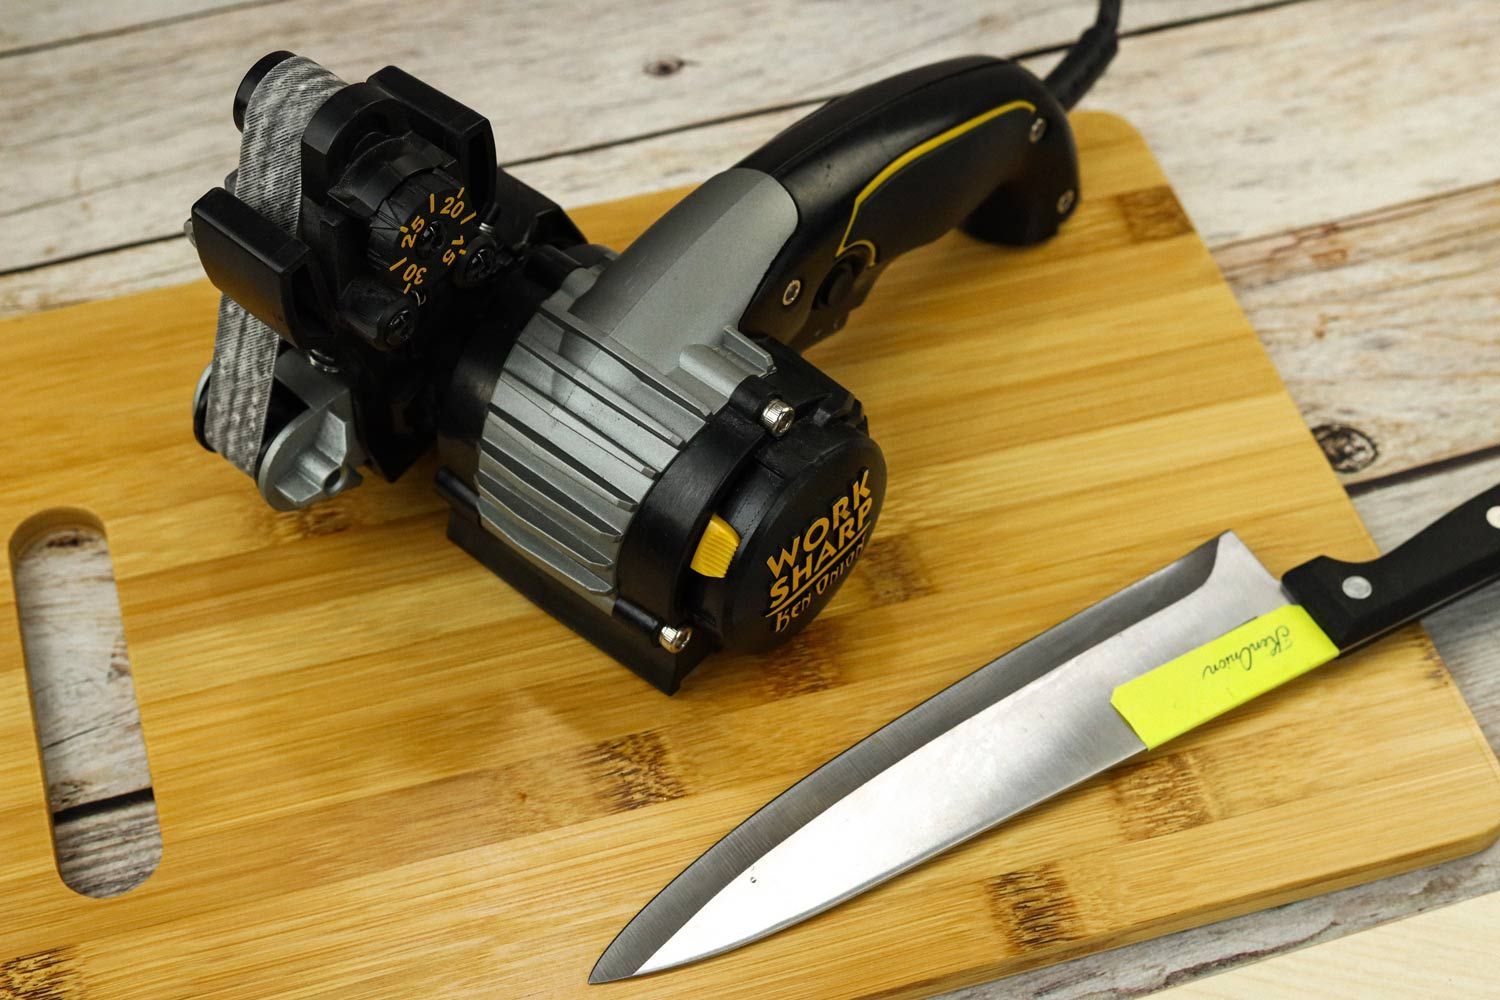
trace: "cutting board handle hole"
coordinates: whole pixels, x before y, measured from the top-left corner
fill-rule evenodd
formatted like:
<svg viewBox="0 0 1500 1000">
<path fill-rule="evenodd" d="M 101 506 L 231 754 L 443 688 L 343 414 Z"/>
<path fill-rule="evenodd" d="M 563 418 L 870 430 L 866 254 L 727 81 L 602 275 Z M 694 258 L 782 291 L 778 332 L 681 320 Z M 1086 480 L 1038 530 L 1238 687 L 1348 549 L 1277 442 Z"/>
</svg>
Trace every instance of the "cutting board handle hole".
<svg viewBox="0 0 1500 1000">
<path fill-rule="evenodd" d="M 10 538 L 10 559 L 33 721 L 40 753 L 57 870 L 65 885 L 84 896 L 119 896 L 146 881 L 161 860 L 161 835 L 112 563 L 104 527 L 94 514 L 74 508 L 53 508 L 24 520 Z"/>
</svg>

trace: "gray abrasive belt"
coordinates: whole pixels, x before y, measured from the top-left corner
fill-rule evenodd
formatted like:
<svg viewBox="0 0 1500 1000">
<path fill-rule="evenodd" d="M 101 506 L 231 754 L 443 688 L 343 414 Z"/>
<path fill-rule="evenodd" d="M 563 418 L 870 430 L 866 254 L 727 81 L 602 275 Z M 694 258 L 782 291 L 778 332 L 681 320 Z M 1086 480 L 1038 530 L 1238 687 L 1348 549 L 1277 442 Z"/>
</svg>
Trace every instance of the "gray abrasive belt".
<svg viewBox="0 0 1500 1000">
<path fill-rule="evenodd" d="M 274 66 L 257 85 L 245 108 L 235 195 L 290 235 L 297 234 L 301 198 L 300 155 L 302 134 L 313 115 L 333 93 L 345 86 L 344 82 L 308 58 L 291 57 Z M 238 468 L 253 476 L 264 430 L 279 344 L 278 334 L 225 295 L 221 300 L 204 428 L 208 444 Z"/>
</svg>

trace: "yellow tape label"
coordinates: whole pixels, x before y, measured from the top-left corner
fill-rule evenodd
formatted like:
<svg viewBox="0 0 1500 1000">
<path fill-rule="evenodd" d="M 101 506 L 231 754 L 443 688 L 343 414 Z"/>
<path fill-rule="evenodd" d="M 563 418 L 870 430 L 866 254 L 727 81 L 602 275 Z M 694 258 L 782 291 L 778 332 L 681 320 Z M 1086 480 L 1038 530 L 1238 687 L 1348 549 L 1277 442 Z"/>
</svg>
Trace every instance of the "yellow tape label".
<svg viewBox="0 0 1500 1000">
<path fill-rule="evenodd" d="M 1115 688 L 1110 701 L 1148 748 L 1154 748 L 1338 656 L 1338 649 L 1300 605 L 1287 605 L 1259 617 L 1194 650 Z"/>
</svg>

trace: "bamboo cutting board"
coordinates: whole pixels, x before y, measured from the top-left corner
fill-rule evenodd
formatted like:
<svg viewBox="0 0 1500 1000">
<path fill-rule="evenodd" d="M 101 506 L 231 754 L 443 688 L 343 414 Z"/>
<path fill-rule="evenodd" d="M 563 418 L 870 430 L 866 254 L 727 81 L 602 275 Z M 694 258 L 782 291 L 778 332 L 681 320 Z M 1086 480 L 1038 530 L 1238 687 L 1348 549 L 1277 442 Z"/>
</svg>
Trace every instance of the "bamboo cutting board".
<svg viewBox="0 0 1500 1000">
<path fill-rule="evenodd" d="M 816 361 L 861 396 L 890 465 L 890 496 L 874 543 L 828 612 L 777 656 L 710 660 L 669 700 L 540 613 L 443 538 L 445 510 L 430 489 L 431 463 L 394 485 L 371 483 L 325 506 L 286 516 L 268 511 L 245 478 L 192 442 L 187 403 L 211 347 L 216 294 L 204 283 L 0 323 L 0 531 L 57 505 L 93 511 L 109 533 L 163 832 L 164 860 L 144 886 L 107 902 L 76 897 L 56 876 L 16 631 L 0 627 L 0 996 L 106 997 L 823 997 L 919 996 L 1457 856 L 1489 844 L 1500 830 L 1500 770 L 1422 631 L 1414 629 L 1324 669 L 815 920 L 716 960 L 644 980 L 586 988 L 592 961 L 656 890 L 746 814 L 854 740 L 1006 649 L 1231 527 L 1277 572 L 1320 552 L 1363 559 L 1374 547 L 1141 139 L 1116 117 L 1077 116 L 1086 198 L 1060 238 L 1041 248 L 1008 252 L 954 235 L 894 265 L 846 331 L 815 350 Z M 578 211 L 585 232 L 620 246 L 673 201 L 664 193 Z"/>
</svg>

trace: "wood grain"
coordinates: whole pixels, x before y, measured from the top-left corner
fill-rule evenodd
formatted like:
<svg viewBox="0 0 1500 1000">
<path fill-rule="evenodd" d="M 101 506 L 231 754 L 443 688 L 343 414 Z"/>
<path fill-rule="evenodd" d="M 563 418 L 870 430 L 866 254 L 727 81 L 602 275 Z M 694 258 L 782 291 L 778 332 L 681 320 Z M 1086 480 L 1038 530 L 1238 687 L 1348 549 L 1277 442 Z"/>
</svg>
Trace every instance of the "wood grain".
<svg viewBox="0 0 1500 1000">
<path fill-rule="evenodd" d="M 1398 0 L 1321 0 L 1224 18 L 1122 40 L 1120 54 L 1085 103 L 1121 114 L 1137 125 L 1157 154 L 1190 218 L 1209 245 L 1285 232 L 1495 180 L 1493 143 L 1485 131 L 1461 125 L 1500 115 L 1500 66 L 1485 57 L 1483 39 L 1500 27 L 1500 6 L 1478 0 L 1422 5 Z M 564 201 L 627 196 L 661 184 L 692 182 L 740 158 L 804 112 L 798 108 L 694 129 L 517 167 L 517 173 L 544 190 L 565 192 Z M 921 50 L 922 59 L 964 52 L 1012 50 L 1002 30 L 982 27 L 961 40 Z M 1031 60 L 1027 65 L 1042 70 L 1050 60 Z"/>
<path fill-rule="evenodd" d="M 1354 935 L 1315 951 L 1299 951 L 1163 993 L 1160 1000 L 1272 1000 L 1307 997 L 1312 990 L 1326 1000 L 1362 1000 L 1375 995 L 1388 1000 L 1422 1000 L 1439 994 L 1447 1000 L 1488 1000 L 1494 996 L 1493 962 L 1496 939 L 1500 939 L 1500 894 L 1495 894 L 1417 916 L 1403 922 Z M 1414 952 L 1430 957 L 1430 963 L 1414 968 L 1407 957 Z"/>
<path fill-rule="evenodd" d="M 1214 247 L 1214 256 L 1310 425 L 1323 435 L 1340 478 L 1352 485 L 1500 445 L 1500 430 L 1476 416 L 1500 406 L 1500 339 L 1493 334 L 1500 296 L 1492 279 L 1493 262 L 1500 251 L 1500 184 L 1492 183 L 1251 240 Z M 0 317 L 196 279 L 202 270 L 186 241 L 176 240 L 0 278 Z M 1133 216 L 1138 226 L 1184 224 L 1142 206 Z M 671 174 L 687 177 L 695 164 L 686 161 Z"/>
<path fill-rule="evenodd" d="M 1485 422 L 1453 419 L 1500 397 L 1491 332 L 1495 295 L 1486 277 L 1498 220 L 1493 185 L 1452 191 L 1452 185 L 1488 180 L 1493 173 L 1484 130 L 1450 128 L 1435 142 L 1410 133 L 1432 120 L 1411 108 L 1442 105 L 1445 122 L 1495 118 L 1499 68 L 1469 52 L 1460 36 L 1500 9 L 1468 3 L 1375 8 L 1328 1 L 1257 12 L 1130 39 L 1093 102 L 1127 111 L 1154 143 L 1189 214 L 1213 244 L 1257 232 L 1271 235 L 1217 246 L 1215 253 L 1312 425 L 1352 429 L 1336 433 L 1332 450 L 1352 455 L 1350 482 L 1401 471 L 1500 442 Z M 236 147 L 219 92 L 212 101 L 198 88 L 173 95 L 131 94 L 179 118 L 207 114 L 214 123 L 198 141 L 224 159 L 220 167 L 178 167 L 175 181 L 133 186 L 128 195 L 101 188 L 84 250 L 161 235 L 168 240 L 0 276 L 0 317 L 191 280 L 200 274 L 193 250 L 173 234 L 192 199 L 228 168 Z M 676 102 L 661 112 L 681 115 L 672 134 L 523 165 L 516 173 L 569 204 L 696 182 L 747 152 L 805 111 L 801 107 L 693 129 L 705 117 Z M 913 50 L 912 61 L 971 48 L 1002 48 L 1066 36 L 1065 25 L 1084 13 L 1071 7 L 1045 17 L 1027 6 L 998 21 L 982 21 L 971 34 L 922 40 Z M 60 107 L 94 102 L 94 75 L 50 73 Z M 753 31 L 716 40 L 718 60 L 763 59 L 764 39 Z M 1253 94 L 1319 95 L 1290 128 Z M 1138 27 L 1221 8 L 1131 4 Z M 130 158 L 102 146 L 69 154 L 88 172 Z M 895 44 L 894 9 L 871 7 L 873 45 Z M 660 122 L 633 122 L 634 105 L 615 113 L 622 135 L 641 134 Z M 667 83 L 644 75 L 637 104 L 655 104 Z M 474 102 L 501 123 L 501 110 L 481 90 Z M 726 100 L 767 100 L 762 90 L 748 96 L 734 84 Z M 172 30 L 207 33 L 217 17 Z M 1427 69 L 1439 51 L 1454 54 L 1438 71 Z M 563 115 L 570 121 L 588 117 L 586 103 Z M 372 51 L 358 56 L 373 65 L 390 54 Z M 1400 22 L 1403 30 L 1391 36 L 1382 25 Z M 45 236 L 52 226 L 16 229 Z M 547 30 L 548 44 L 572 44 Z M 93 52 L 106 63 L 126 55 Z M 817 23 L 828 12 L 798 14 Z M 40 131 L 22 142 L 51 141 Z M 698 71 L 706 53 L 681 72 Z M 1323 295 L 1324 274 L 1337 294 Z M 1464 363 L 1471 346 L 1480 363 Z M 38 167 L 49 183 L 58 173 Z"/>
<path fill-rule="evenodd" d="M 35 731 L 43 767 L 59 875 L 69 887 L 85 895 L 108 896 L 129 890 L 149 876 L 161 857 L 161 840 L 130 664 L 107 540 L 91 518 L 77 511 L 49 510 L 27 521 L 11 534 L 12 575 Z"/>
<path fill-rule="evenodd" d="M 664 3 L 645 21 L 623 6 L 589 14 L 562 7 L 496 6 L 495 21 L 470 31 L 449 26 L 474 13 L 473 5 L 436 6 L 424 35 L 477 49 L 468 61 L 451 58 L 442 44 L 394 45 L 378 7 L 341 20 L 325 4 L 283 3 L 184 22 L 60 50 L 0 60 L 0 93 L 15 94 L 6 146 L 28 154 L 0 179 L 0 215 L 12 235 L 1 272 L 178 233 L 191 202 L 232 167 L 238 143 L 225 106 L 242 73 L 274 37 L 356 79 L 388 61 L 401 64 L 492 117 L 503 160 L 535 160 L 516 172 L 566 205 L 613 198 L 700 180 L 749 152 L 819 100 L 904 66 L 971 51 L 1008 52 L 1070 40 L 1093 3 L 1048 4 L 1033 0 L 1023 7 L 865 4 L 859 46 L 846 45 L 849 25 L 838 5 L 780 8 L 757 2 L 714 11 Z M 1493 179 L 1485 130 L 1457 128 L 1425 111 L 1439 101 L 1462 121 L 1487 121 L 1500 114 L 1500 67 L 1483 58 L 1457 57 L 1428 66 L 1431 51 L 1465 53 L 1498 27 L 1500 9 L 1481 0 L 1414 6 L 1397 0 L 1328 0 L 1282 7 L 1124 40 L 1120 57 L 1089 101 L 1135 120 L 1164 160 L 1183 203 L 1210 244 L 1291 229 Z M 1127 8 L 1179 20 L 1233 4 L 1165 3 Z M 537 87 L 561 65 L 576 64 L 575 51 L 601 52 L 564 86 Z M 644 72 L 664 52 L 686 60 L 684 70 L 663 77 Z M 763 25 L 795 23 L 768 63 Z M 160 52 L 180 53 L 169 72 L 159 70 Z M 556 23 L 574 23 L 583 35 L 555 31 Z M 1220 74 L 1210 67 L 1231 63 L 1240 71 Z M 755 114 L 791 102 L 801 108 Z"/>
<path fill-rule="evenodd" d="M 36 3 L 11 5 L 0 25 L 0 58 L 61 46 L 83 44 L 103 36 L 160 27 L 165 23 L 212 14 L 230 7 L 272 3 L 277 0 L 139 0 L 126 4 L 104 0 L 71 0 L 67 3 Z"/>
<path fill-rule="evenodd" d="M 25 268 L 0 275 L 0 319 L 13 316 L 184 283 L 201 278 L 202 268 L 195 251 L 185 238 L 175 237 L 140 245 L 88 254 L 66 262 Z"/>
<path fill-rule="evenodd" d="M 1201 220 L 1234 218 L 1215 198 L 1214 175 L 1235 176 L 1236 197 L 1257 197 L 1261 205 L 1284 206 L 1287 226 L 1329 219 L 1327 195 L 1357 194 L 1368 208 L 1411 198 L 1409 188 L 1379 186 L 1401 171 L 1356 169 L 1361 182 L 1351 188 L 1345 175 L 1318 171 L 1316 144 L 1308 143 L 1311 171 L 1252 172 L 1258 145 L 1305 141 L 1309 133 L 1343 147 L 1385 127 L 1398 131 L 1409 112 L 1387 102 L 1360 99 L 1359 78 L 1325 74 L 1313 55 L 1311 65 L 1279 67 L 1307 94 L 1333 93 L 1341 114 L 1318 122 L 1316 130 L 1289 128 L 1268 136 L 1259 127 L 1271 118 L 1258 104 L 1213 108 L 1209 102 L 1226 77 L 1246 78 L 1274 87 L 1281 81 L 1264 75 L 1259 51 L 1231 44 L 1244 19 L 1199 26 L 1192 46 L 1165 45 L 1151 52 L 1197 52 L 1192 60 L 1167 59 L 1151 67 L 1142 100 L 1149 106 L 1132 111 L 1160 139 L 1163 129 L 1180 129 L 1188 142 L 1199 119 L 1155 98 L 1156 93 L 1205 95 L 1194 104 L 1217 116 L 1235 115 L 1246 124 L 1193 151 L 1198 157 L 1220 156 L 1215 169 L 1193 173 L 1208 178 L 1193 211 Z M 1363 887 L 1048 969 L 1051 980 L 1009 979 L 990 996 L 1012 996 L 1037 991 L 1052 997 L 1129 995 L 1271 951 L 1314 941 L 1496 885 L 1489 854 Z M 556 170 L 556 184 L 571 189 L 565 200 L 574 202 L 656 187 L 665 182 L 693 182 L 749 149 L 800 110 L 723 125 L 702 127 L 615 149 L 570 155 L 522 170 Z M 181 239 L 84 258 L 70 263 L 0 275 L 0 315 L 94 299 L 196 278 L 200 272 L 191 251 Z M 1432 38 L 1433 20 L 1411 3 L 1385 10 L 1382 24 L 1332 16 L 1290 23 L 1286 39 L 1263 39 L 1265 47 L 1298 45 L 1307 50 L 1341 51 L 1351 30 L 1364 39 L 1384 78 L 1403 86 L 1441 61 L 1447 73 L 1461 66 L 1478 78 L 1491 71 L 1484 53 L 1469 47 L 1447 48 Z M 1495 670 L 1493 640 L 1487 633 L 1494 611 L 1468 611 L 1472 602 L 1428 624 L 1462 688 L 1473 698 L 1468 668 Z M 1379 460 L 1402 468 L 1425 466 L 1428 453 L 1449 453 L 1490 436 L 1491 426 L 1466 407 L 1452 407 L 1410 443 L 1416 451 L 1395 450 L 1384 441 Z M 1458 93 L 1431 101 L 1424 114 L 1453 133 L 1445 141 L 1458 167 L 1483 166 L 1486 154 L 1464 152 L 1478 133 L 1466 128 L 1484 108 Z M 1454 273 L 1439 279 L 1447 294 L 1458 293 L 1449 329 L 1438 343 L 1466 340 L 1482 345 L 1492 326 L 1479 308 L 1470 309 L 1484 277 Z M 1410 398 L 1416 380 L 1386 379 L 1378 355 L 1348 358 L 1343 388 L 1359 397 L 1367 375 L 1384 380 L 1390 407 L 1417 415 L 1443 404 L 1439 398 Z M 1421 199 L 1375 223 L 1335 235 L 1338 241 L 1406 242 L 1419 254 L 1430 200 Z M 1323 385 L 1315 372 L 1297 366 L 1317 352 L 1277 352 L 1278 365 L 1303 407 L 1338 408 L 1339 387 Z M 1396 293 L 1402 309 L 1381 308 L 1381 267 L 1364 267 L 1371 284 L 1361 289 L 1366 305 L 1399 338 L 1406 323 L 1425 326 L 1431 301 Z M 815 648 L 798 657 L 799 669 L 776 671 L 767 691 L 823 689 L 837 682 L 837 664 Z M 92 33 L 101 16 L 127 19 L 150 6 L 73 4 L 29 6 L 19 20 L 55 17 L 74 21 L 78 32 Z M 1294 280 L 1291 295 L 1281 302 L 1273 289 L 1270 302 L 1290 337 L 1311 338 L 1319 325 L 1315 311 L 1299 321 L 1294 310 L 1301 297 Z M 1479 366 L 1433 389 L 1460 399 L 1483 393 L 1493 371 Z M 743 60 L 766 59 L 768 30 L 742 37 Z M 86 72 L 67 76 L 78 101 L 101 99 Z M 442 44 L 452 36 L 439 25 L 423 25 L 405 37 Z M 1421 189 L 1445 190 L 1443 163 L 1435 161 Z M 990 49 L 1015 50 L 1002 25 L 999 35 L 985 36 Z M 1462 210 L 1458 203 L 1476 192 L 1454 192 L 1452 219 L 1465 211 L 1485 212 L 1483 203 Z M 523 104 L 532 91 L 548 90 L 542 77 L 509 98 Z M 1115 74 L 1125 66 L 1150 39 L 1131 40 Z M 1456 471 L 1433 473 L 1430 488 L 1439 495 Z M 1463 4 L 1443 8 L 1456 24 L 1473 15 Z M 1450 263 L 1464 263 L 1463 238 L 1455 232 Z M 1500 716 L 1492 703 L 1478 708 L 1482 724 Z M 27 157 L 26 146 L 6 143 L 4 157 Z M 1356 501 L 1365 515 L 1384 489 Z M 1163 158 L 1170 174 L 1181 174 L 1174 152 Z M 790 24 L 808 16 L 804 9 L 783 12 Z M 1452 629 L 1473 641 L 1455 646 L 1448 638 Z M 1268 254 L 1278 251 L 1277 236 L 1262 241 Z M 1420 372 L 1424 362 L 1420 353 L 1411 356 L 1411 369 Z M 993 5 L 975 5 L 974 16 L 993 12 Z M 1475 241 L 1485 240 L 1485 222 L 1472 232 Z M 1166 16 L 1182 13 L 1179 5 L 1165 5 Z M 90 154 L 107 158 L 113 151 L 101 147 Z M 1363 350 L 1368 342 L 1356 337 L 1350 346 Z M 1167 41 L 1185 29 L 1178 28 L 1159 37 Z M 1127 18 L 1143 4 L 1127 4 Z M 90 223 L 110 227 L 110 216 Z"/>
<path fill-rule="evenodd" d="M 1500 412 L 1500 337 L 1494 332 L 1500 311 L 1500 288 L 1494 280 L 1495 262 L 1500 259 L 1500 184 L 1490 184 L 1217 249 L 1215 256 L 1310 424 L 1322 434 L 1345 482 L 1364 482 L 1500 444 L 1500 426 L 1477 415 Z"/>
<path fill-rule="evenodd" d="M 567 0 L 548 3 L 479 5 L 455 0 L 424 3 L 417 26 L 407 4 L 357 0 L 290 0 L 230 8 L 214 16 L 164 21 L 139 30 L 0 59 L 0 94 L 6 94 L 6 147 L 26 150 L 0 176 L 0 221 L 10 236 L 0 270 L 12 270 L 179 232 L 191 202 L 234 168 L 239 142 L 228 113 L 230 100 L 244 72 L 267 50 L 285 48 L 305 54 L 355 81 L 392 62 L 491 116 L 501 159 L 507 162 L 547 157 L 698 122 L 709 122 L 793 103 L 816 102 L 903 68 L 946 55 L 986 49 L 1011 52 L 1066 45 L 1091 21 L 1096 0 L 1031 0 L 977 10 L 936 0 L 861 3 L 858 14 L 859 46 L 849 46 L 850 11 L 841 5 L 765 0 L 728 5 L 662 0 L 645 17 L 636 5 Z M 1132 5 L 1128 16 L 1137 27 L 1248 5 L 1242 0 L 1146 0 Z M 578 191 L 552 187 L 548 194 L 565 203 L 579 203 Z M 653 178 L 630 193 L 670 186 L 670 179 Z"/>
<path fill-rule="evenodd" d="M 935 687 L 1232 522 L 1276 570 L 1325 543 L 1355 555 L 1372 547 L 1197 238 L 1162 234 L 1161 175 L 1137 137 L 1111 117 L 1080 116 L 1090 199 L 1059 241 L 1030 253 L 1005 253 L 953 237 L 892 269 L 851 332 L 820 347 L 816 360 L 863 395 L 897 482 L 881 526 L 905 569 L 890 588 L 860 573 L 802 644 L 794 675 L 816 683 L 777 683 L 778 660 L 727 659 L 706 667 L 677 699 L 658 698 L 441 541 L 441 516 L 422 478 L 355 491 L 315 519 L 268 516 L 237 474 L 197 452 L 180 417 L 213 296 L 203 285 L 11 321 L 0 335 L 0 402 L 15 433 L 0 448 L 18 486 L 0 501 L 8 519 L 61 496 L 97 511 L 108 525 L 167 841 L 162 866 L 144 887 L 104 906 L 83 907 L 57 885 L 35 797 L 36 758 L 16 750 L 27 726 L 9 636 L 0 652 L 0 890 L 34 921 L 0 930 L 0 956 L 65 956 L 99 996 L 319 995 L 417 981 L 450 995 L 569 994 L 615 929 L 686 860 L 775 791 Z M 1327 889 L 1476 848 L 1493 835 L 1499 776 L 1452 684 L 1414 630 L 1187 737 L 1160 774 L 1106 778 L 832 914 L 718 961 L 615 991 L 622 995 L 925 993 Z M 1153 828 L 1141 790 L 1161 780 L 1212 791 L 1197 823 L 1175 812 Z M 663 207 L 659 197 L 581 213 L 591 230 L 616 243 Z M 113 373 L 108 386 L 48 372 L 47 360 L 87 351 Z M 1060 909 L 1052 930 L 1027 917 L 1027 901 L 1046 890 Z M 478 663 L 474 651 L 525 645 L 528 655 Z M 995 588 L 997 562 L 1024 586 Z M 1294 857 L 1268 830 L 1296 831 Z M 1067 531 L 1069 552 L 1040 544 Z"/>
<path fill-rule="evenodd" d="M 38 667 L 31 693 L 44 753 L 54 774 L 67 776 L 48 780 L 47 797 L 55 812 L 151 786 L 141 739 L 130 666 L 108 550 L 103 538 L 84 523 L 60 524 L 41 535 L 15 558 L 13 576 L 21 633 L 29 661 Z M 80 706 L 88 713 L 79 718 Z"/>
</svg>

